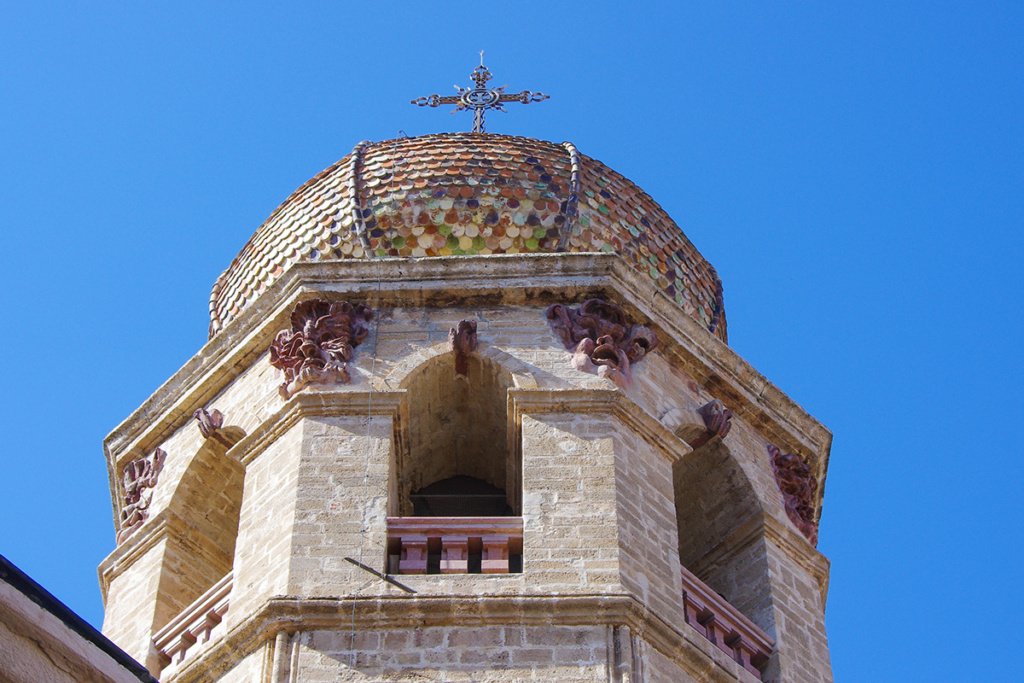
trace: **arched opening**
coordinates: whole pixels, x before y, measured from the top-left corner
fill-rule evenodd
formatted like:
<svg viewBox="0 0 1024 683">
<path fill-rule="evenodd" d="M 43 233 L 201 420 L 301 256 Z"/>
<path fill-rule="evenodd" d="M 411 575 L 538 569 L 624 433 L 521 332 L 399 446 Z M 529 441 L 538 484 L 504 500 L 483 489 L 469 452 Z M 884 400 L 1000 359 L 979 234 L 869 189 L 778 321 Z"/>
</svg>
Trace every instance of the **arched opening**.
<svg viewBox="0 0 1024 683">
<path fill-rule="evenodd" d="M 241 509 L 245 467 L 226 453 L 230 444 L 240 439 L 242 432 L 236 428 L 238 435 L 227 429 L 221 431 L 226 438 L 224 443 L 212 439 L 206 440 L 183 473 L 168 507 L 185 525 L 187 532 L 181 537 L 175 536 L 165 556 L 161 593 L 170 610 L 163 623 L 182 612 L 224 579 L 232 571 Z"/>
<path fill-rule="evenodd" d="M 511 442 L 507 415 L 508 389 L 513 386 L 512 375 L 496 362 L 475 353 L 462 358 L 458 368 L 454 352 L 431 359 L 403 382 L 407 395 L 395 434 L 395 464 L 388 503 L 388 573 L 461 573 L 500 574 L 522 572 L 521 473 L 517 449 Z"/>
<path fill-rule="evenodd" d="M 408 398 L 403 417 L 406 427 L 403 445 L 398 454 L 396 485 L 390 508 L 392 514 L 400 516 L 444 516 L 448 517 L 505 516 L 519 514 L 520 496 L 519 470 L 507 428 L 507 391 L 512 385 L 511 375 L 495 362 L 477 355 L 469 356 L 465 376 L 456 372 L 454 354 L 445 354 L 432 360 L 410 377 L 406 384 Z"/>
<path fill-rule="evenodd" d="M 429 485 L 409 495 L 413 506 L 413 516 L 422 517 L 469 517 L 508 516 L 512 514 L 512 507 L 508 504 L 506 491 L 475 477 L 464 475 L 456 475 Z"/>
<path fill-rule="evenodd" d="M 755 543 L 743 544 L 743 539 L 736 539 L 735 533 L 761 510 L 760 502 L 746 475 L 729 450 L 720 440 L 714 440 L 692 452 L 674 465 L 673 473 L 679 540 L 680 561 L 683 567 L 763 629 L 770 630 L 770 590 L 767 578 L 767 559 L 761 546 Z"/>
</svg>

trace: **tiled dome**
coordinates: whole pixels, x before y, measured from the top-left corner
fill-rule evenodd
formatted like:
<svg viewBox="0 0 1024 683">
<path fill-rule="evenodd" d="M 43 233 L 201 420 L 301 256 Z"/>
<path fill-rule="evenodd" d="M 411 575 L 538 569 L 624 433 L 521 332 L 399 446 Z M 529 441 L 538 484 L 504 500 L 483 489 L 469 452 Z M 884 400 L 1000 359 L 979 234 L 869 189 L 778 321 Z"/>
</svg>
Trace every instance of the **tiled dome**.
<svg viewBox="0 0 1024 683">
<path fill-rule="evenodd" d="M 579 153 L 571 143 L 558 144 L 521 137 L 471 133 L 439 134 L 358 145 L 353 152 L 306 183 L 273 212 L 214 285 L 210 304 L 212 337 L 295 262 L 334 259 L 567 252 L 618 252 L 631 266 L 649 278 L 701 325 L 725 341 L 726 332 L 721 283 L 713 267 L 705 260 L 662 208 L 636 185 L 598 161 Z"/>
</svg>

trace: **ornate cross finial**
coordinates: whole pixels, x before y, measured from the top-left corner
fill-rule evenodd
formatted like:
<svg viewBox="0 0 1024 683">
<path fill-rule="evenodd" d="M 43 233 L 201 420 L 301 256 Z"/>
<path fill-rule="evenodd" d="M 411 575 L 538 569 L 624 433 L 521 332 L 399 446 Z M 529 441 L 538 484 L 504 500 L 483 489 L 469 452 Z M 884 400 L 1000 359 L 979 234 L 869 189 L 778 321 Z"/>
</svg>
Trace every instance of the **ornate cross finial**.
<svg viewBox="0 0 1024 683">
<path fill-rule="evenodd" d="M 520 102 L 524 104 L 542 101 L 548 99 L 548 95 L 525 90 L 519 93 L 509 94 L 504 93 L 506 86 L 488 89 L 486 84 L 493 76 L 483 64 L 483 51 L 480 51 L 480 65 L 472 72 L 471 77 L 476 85 L 470 89 L 454 86 L 459 94 L 455 96 L 440 96 L 436 94 L 415 99 L 411 103 L 420 106 L 436 107 L 443 104 L 455 104 L 456 108 L 452 112 L 474 109 L 474 133 L 484 133 L 484 111 L 491 109 L 506 111 L 501 104 L 507 102 Z"/>
</svg>

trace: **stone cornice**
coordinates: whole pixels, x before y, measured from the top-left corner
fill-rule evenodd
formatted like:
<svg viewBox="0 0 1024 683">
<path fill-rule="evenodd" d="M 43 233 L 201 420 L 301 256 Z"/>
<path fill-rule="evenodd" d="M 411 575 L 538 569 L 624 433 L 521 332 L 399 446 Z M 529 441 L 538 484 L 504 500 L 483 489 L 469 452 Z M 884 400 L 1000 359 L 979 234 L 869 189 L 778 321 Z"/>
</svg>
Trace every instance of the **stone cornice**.
<svg viewBox="0 0 1024 683">
<path fill-rule="evenodd" d="M 625 626 L 697 680 L 719 683 L 756 681 L 755 677 L 688 626 L 677 629 L 629 595 L 609 594 L 549 594 L 513 596 L 450 595 L 442 596 L 373 596 L 350 598 L 317 598 L 275 597 L 225 635 L 223 639 L 198 656 L 171 679 L 176 683 L 194 683 L 223 675 L 243 658 L 274 638 L 279 631 L 291 633 L 314 630 L 345 631 L 367 629 L 419 628 L 451 626 L 470 627 L 503 625 L 526 626 Z"/>
<path fill-rule="evenodd" d="M 647 279 L 629 267 L 613 267 L 610 274 L 617 290 L 630 292 L 634 295 L 631 302 L 638 311 L 650 319 L 675 342 L 659 348 L 662 353 L 677 360 L 698 383 L 702 385 L 738 417 L 749 424 L 770 442 L 778 445 L 786 451 L 800 454 L 814 467 L 819 486 L 815 521 L 820 513 L 832 437 L 832 432 L 811 416 L 726 344 L 706 331 L 687 315 L 679 315 L 677 305 Z"/>
<path fill-rule="evenodd" d="M 355 415 L 359 416 L 378 415 L 396 416 L 401 402 L 406 394 L 406 390 L 388 391 L 337 391 L 308 389 L 289 398 L 277 412 L 262 423 L 259 427 L 236 444 L 228 454 L 246 466 L 271 444 L 305 417 Z"/>
<path fill-rule="evenodd" d="M 659 351 L 677 362 L 731 411 L 785 451 L 801 454 L 814 466 L 819 485 L 816 509 L 819 515 L 832 434 L 728 347 L 696 323 L 648 280 L 634 271 L 617 254 L 572 254 L 568 253 L 355 261 L 329 261 L 293 264 L 284 275 L 206 345 L 104 440 L 111 490 L 115 490 L 118 468 L 124 461 L 150 452 L 264 353 L 276 331 L 285 326 L 295 302 L 316 295 L 332 299 L 350 298 L 375 308 L 397 306 L 450 306 L 462 303 L 497 305 L 544 305 L 595 296 L 609 296 L 650 319 L 664 341 Z"/>
<path fill-rule="evenodd" d="M 172 535 L 182 535 L 189 526 L 175 513 L 169 509 L 164 509 L 149 519 L 136 531 L 110 553 L 101 563 L 98 568 L 99 579 L 102 597 L 105 604 L 109 586 L 112 580 L 133 564 L 161 540 Z"/>
<path fill-rule="evenodd" d="M 522 416 L 532 414 L 565 413 L 581 414 L 594 413 L 605 413 L 613 415 L 674 462 L 680 459 L 692 450 L 688 444 L 674 434 L 659 421 L 653 418 L 617 389 L 509 389 L 509 413 L 513 418 L 518 437 L 521 433 Z"/>
<path fill-rule="evenodd" d="M 429 258 L 424 260 L 392 258 L 363 261 L 332 261 L 293 264 L 284 275 L 216 336 L 104 439 L 112 490 L 117 464 L 129 457 L 128 452 L 148 453 L 209 401 L 265 351 L 278 330 L 288 326 L 291 309 L 297 301 L 313 295 L 337 294 L 332 299 L 350 297 L 374 308 L 401 306 L 449 306 L 461 300 L 516 304 L 543 298 L 564 297 L 593 286 L 593 277 L 606 278 L 618 257 L 596 254 L 543 254 L 535 255 Z M 451 287 L 451 280 L 461 280 L 458 288 Z"/>
</svg>

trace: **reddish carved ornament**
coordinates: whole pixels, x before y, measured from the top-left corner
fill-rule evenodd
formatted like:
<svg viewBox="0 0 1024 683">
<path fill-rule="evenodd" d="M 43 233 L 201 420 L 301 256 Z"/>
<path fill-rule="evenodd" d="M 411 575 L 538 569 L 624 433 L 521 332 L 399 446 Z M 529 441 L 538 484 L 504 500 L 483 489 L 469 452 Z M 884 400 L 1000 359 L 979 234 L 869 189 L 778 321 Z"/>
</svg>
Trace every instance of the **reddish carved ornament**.
<svg viewBox="0 0 1024 683">
<path fill-rule="evenodd" d="M 124 503 L 121 510 L 119 530 L 117 536 L 117 543 L 121 543 L 142 525 L 147 518 L 152 495 L 152 489 L 156 484 L 166 456 L 162 449 L 157 448 L 150 457 L 137 459 L 127 464 L 123 472 L 122 481 L 124 496 Z"/>
<path fill-rule="evenodd" d="M 223 415 L 219 410 L 215 409 L 208 411 L 204 409 L 199 409 L 193 412 L 193 416 L 197 421 L 199 429 L 204 439 L 208 439 L 212 437 L 216 437 L 223 424 Z"/>
<path fill-rule="evenodd" d="M 631 379 L 631 366 L 643 359 L 646 354 L 658 346 L 658 339 L 655 333 L 647 327 L 631 324 L 622 308 L 616 304 L 595 298 L 586 301 L 577 308 L 556 304 L 548 308 L 547 317 L 554 331 L 567 349 L 573 350 L 573 365 L 582 371 L 591 371 L 620 383 L 628 384 Z"/>
<path fill-rule="evenodd" d="M 209 411 L 205 409 L 197 409 L 193 414 L 204 440 L 215 442 L 224 448 L 229 449 L 240 439 L 239 432 L 244 435 L 237 427 L 232 429 L 237 433 L 231 434 L 232 428 L 224 428 L 224 416 L 217 408 Z"/>
<path fill-rule="evenodd" d="M 691 441 L 690 446 L 694 449 L 698 448 L 715 438 L 724 438 L 730 431 L 733 412 L 725 408 L 723 403 L 719 399 L 714 399 L 697 410 L 705 425 L 705 432 Z"/>
<path fill-rule="evenodd" d="M 814 498 L 819 485 L 810 467 L 797 454 L 783 454 L 777 446 L 770 443 L 767 447 L 776 481 L 783 496 L 787 516 L 812 545 L 817 546 L 818 526 L 814 521 Z"/>
<path fill-rule="evenodd" d="M 361 304 L 354 306 L 347 302 L 330 303 L 319 299 L 313 299 L 298 304 L 293 311 L 291 318 L 292 327 L 277 334 L 270 347 L 270 363 L 284 372 L 285 381 L 278 390 L 286 399 L 310 383 L 347 383 L 350 379 L 348 364 L 354 355 L 354 350 L 369 332 L 365 324 L 374 318 L 372 310 Z"/>
<path fill-rule="evenodd" d="M 477 348 L 477 321 L 470 319 L 462 319 L 457 326 L 449 329 L 449 342 L 451 349 L 455 353 L 456 369 L 457 375 L 468 376 L 468 355 Z"/>
</svg>

